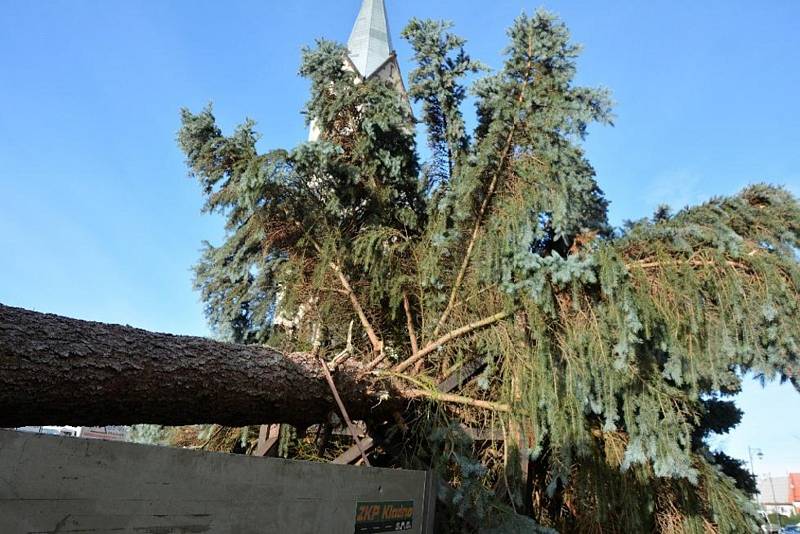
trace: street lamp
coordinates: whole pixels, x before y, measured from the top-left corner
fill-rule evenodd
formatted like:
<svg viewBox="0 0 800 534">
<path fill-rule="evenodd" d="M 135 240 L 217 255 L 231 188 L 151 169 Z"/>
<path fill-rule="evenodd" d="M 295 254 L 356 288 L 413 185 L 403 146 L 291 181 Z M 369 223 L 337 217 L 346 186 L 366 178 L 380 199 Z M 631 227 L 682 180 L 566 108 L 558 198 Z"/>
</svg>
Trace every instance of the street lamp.
<svg viewBox="0 0 800 534">
<path fill-rule="evenodd" d="M 759 448 L 752 448 L 748 446 L 748 451 L 750 463 L 751 471 L 754 477 L 758 478 L 755 472 L 754 466 L 753 455 L 754 453 L 758 456 L 759 460 L 763 459 L 763 451 Z"/>
<path fill-rule="evenodd" d="M 764 515 L 764 517 L 768 525 L 770 524 L 768 516 L 761 502 L 760 496 L 761 498 L 760 492 L 758 486 L 758 476 L 755 471 L 754 466 L 754 462 L 753 458 L 754 452 L 758 457 L 760 461 L 763 457 L 763 451 L 759 448 L 752 448 L 748 445 L 748 453 L 752 475 L 753 475 L 756 485 L 756 500 L 758 507 Z"/>
<path fill-rule="evenodd" d="M 764 456 L 763 451 L 759 448 L 752 448 L 748 446 L 748 452 L 751 470 L 756 479 L 757 503 L 761 509 L 765 511 L 760 499 L 760 493 L 758 490 L 758 477 L 755 472 L 754 466 L 753 455 L 755 454 L 759 460 L 762 460 Z M 767 474 L 772 491 L 773 501 L 775 501 L 776 497 L 774 485 L 771 474 Z M 776 510 L 776 515 L 778 523 L 778 527 L 782 529 L 782 524 L 780 510 Z"/>
</svg>

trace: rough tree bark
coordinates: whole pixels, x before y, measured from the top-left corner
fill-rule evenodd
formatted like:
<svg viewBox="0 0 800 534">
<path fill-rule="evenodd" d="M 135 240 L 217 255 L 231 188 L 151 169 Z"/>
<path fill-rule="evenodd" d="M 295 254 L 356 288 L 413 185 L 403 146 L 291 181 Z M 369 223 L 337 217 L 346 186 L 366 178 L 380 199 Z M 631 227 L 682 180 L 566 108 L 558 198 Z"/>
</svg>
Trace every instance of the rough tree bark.
<svg viewBox="0 0 800 534">
<path fill-rule="evenodd" d="M 336 406 L 317 359 L 307 354 L 283 354 L 269 348 L 222 343 L 202 338 L 153 333 L 131 327 L 84 321 L 0 305 L 0 427 L 35 425 L 59 425 L 92 426 L 150 423 L 169 425 L 214 423 L 231 426 L 254 424 L 287 423 L 300 427 L 326 421 Z M 351 416 L 358 419 L 375 420 L 397 408 L 403 397 L 353 363 L 339 367 L 335 375 L 336 386 Z M 385 401 L 387 388 L 391 398 Z"/>
</svg>

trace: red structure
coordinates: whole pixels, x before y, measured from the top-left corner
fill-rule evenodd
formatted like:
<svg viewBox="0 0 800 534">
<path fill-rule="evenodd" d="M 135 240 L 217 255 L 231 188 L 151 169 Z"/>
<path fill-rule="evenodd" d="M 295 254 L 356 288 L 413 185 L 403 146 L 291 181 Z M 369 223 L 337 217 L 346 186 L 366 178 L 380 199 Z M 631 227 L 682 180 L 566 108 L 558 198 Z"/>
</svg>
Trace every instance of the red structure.
<svg viewBox="0 0 800 534">
<path fill-rule="evenodd" d="M 796 512 L 800 513 L 800 473 L 789 473 L 789 490 L 790 500 L 795 508 Z"/>
</svg>

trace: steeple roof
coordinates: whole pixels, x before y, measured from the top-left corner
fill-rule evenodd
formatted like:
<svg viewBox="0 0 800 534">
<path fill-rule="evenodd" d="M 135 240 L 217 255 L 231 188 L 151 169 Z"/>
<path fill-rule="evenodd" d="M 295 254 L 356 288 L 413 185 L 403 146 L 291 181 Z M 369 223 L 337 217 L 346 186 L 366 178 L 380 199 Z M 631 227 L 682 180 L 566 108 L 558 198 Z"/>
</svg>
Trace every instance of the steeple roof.
<svg viewBox="0 0 800 534">
<path fill-rule="evenodd" d="M 363 0 L 361 8 L 348 42 L 349 56 L 354 65 L 363 77 L 368 78 L 391 57 L 393 50 L 384 0 Z"/>
</svg>

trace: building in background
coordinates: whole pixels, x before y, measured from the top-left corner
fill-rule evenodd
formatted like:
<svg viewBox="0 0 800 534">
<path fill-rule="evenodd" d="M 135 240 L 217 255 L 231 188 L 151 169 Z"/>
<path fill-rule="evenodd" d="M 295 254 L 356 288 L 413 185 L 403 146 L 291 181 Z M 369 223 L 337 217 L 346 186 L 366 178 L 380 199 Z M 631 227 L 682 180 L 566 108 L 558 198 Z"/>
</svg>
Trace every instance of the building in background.
<svg viewBox="0 0 800 534">
<path fill-rule="evenodd" d="M 15 430 L 22 432 L 43 434 L 50 435 L 54 435 L 78 437 L 79 427 L 63 426 L 28 426 L 15 429 Z"/>
<path fill-rule="evenodd" d="M 106 426 L 104 427 L 79 427 L 79 433 L 77 437 L 88 439 L 98 439 L 108 441 L 126 441 L 128 434 L 128 427 L 122 426 Z"/>
<path fill-rule="evenodd" d="M 791 473 L 785 476 L 774 476 L 769 475 L 758 478 L 758 491 L 757 500 L 764 510 L 769 513 L 777 513 L 786 516 L 800 514 L 800 473 Z"/>
<path fill-rule="evenodd" d="M 126 441 L 128 434 L 128 427 L 122 426 L 92 427 L 50 426 L 29 426 L 15 429 L 18 431 L 43 434 L 75 437 L 87 439 L 98 439 L 108 441 Z"/>
</svg>

